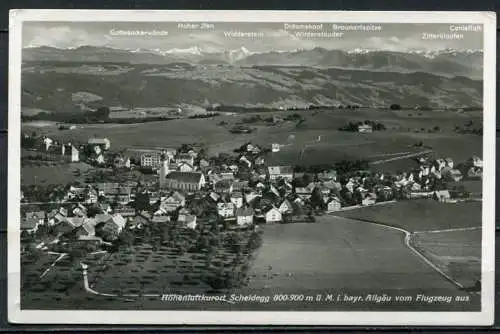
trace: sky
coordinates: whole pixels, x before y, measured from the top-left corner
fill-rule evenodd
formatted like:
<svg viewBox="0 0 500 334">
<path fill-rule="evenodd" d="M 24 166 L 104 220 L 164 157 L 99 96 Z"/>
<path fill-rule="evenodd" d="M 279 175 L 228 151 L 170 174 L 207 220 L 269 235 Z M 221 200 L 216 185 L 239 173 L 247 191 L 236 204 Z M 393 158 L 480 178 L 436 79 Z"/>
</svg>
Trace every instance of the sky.
<svg viewBox="0 0 500 334">
<path fill-rule="evenodd" d="M 51 46 L 61 48 L 72 48 L 85 45 L 103 46 L 121 49 L 151 49 L 165 50 L 197 47 L 206 52 L 215 52 L 235 49 L 243 46 L 252 52 L 285 51 L 318 47 L 343 50 L 368 49 L 394 51 L 452 49 L 460 50 L 471 49 L 477 50 L 483 48 L 483 31 L 451 31 L 455 25 L 445 24 L 411 24 L 405 23 L 373 24 L 380 27 L 380 31 L 345 31 L 342 36 L 310 37 L 298 36 L 296 32 L 322 32 L 333 34 L 332 23 L 324 23 L 321 30 L 303 29 L 285 29 L 285 23 L 215 23 L 207 29 L 180 29 L 177 22 L 25 22 L 23 26 L 23 47 Z M 253 37 L 240 37 L 230 36 L 229 32 L 244 32 L 257 34 Z M 424 38 L 426 34 L 449 34 L 433 39 Z M 138 31 L 144 32 L 142 36 L 131 36 L 128 32 L 136 33 Z M 342 25 L 341 21 L 334 24 Z M 454 33 L 461 35 L 449 36 Z"/>
</svg>

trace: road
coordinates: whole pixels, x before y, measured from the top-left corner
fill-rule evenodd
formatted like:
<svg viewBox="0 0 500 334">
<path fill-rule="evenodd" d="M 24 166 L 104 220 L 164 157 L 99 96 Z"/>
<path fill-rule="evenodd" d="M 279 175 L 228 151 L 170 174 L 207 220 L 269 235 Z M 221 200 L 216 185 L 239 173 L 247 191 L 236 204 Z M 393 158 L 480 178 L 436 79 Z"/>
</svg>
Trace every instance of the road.
<svg viewBox="0 0 500 334">
<path fill-rule="evenodd" d="M 393 161 L 415 157 L 422 155 L 428 154 L 434 152 L 431 150 L 428 150 L 424 151 L 408 154 L 400 156 L 387 159 L 379 160 L 370 162 L 370 164 L 375 165 L 376 165 Z"/>
</svg>

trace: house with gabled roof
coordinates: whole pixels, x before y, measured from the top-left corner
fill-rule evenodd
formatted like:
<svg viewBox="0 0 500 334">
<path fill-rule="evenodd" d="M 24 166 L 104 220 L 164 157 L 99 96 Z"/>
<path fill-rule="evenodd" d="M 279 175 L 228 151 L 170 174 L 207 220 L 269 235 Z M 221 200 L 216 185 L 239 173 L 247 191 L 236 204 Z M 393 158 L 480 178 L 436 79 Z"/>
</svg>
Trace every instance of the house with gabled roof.
<svg viewBox="0 0 500 334">
<path fill-rule="evenodd" d="M 368 206 L 366 205 L 371 205 L 375 204 L 377 199 L 377 195 L 374 193 L 368 193 L 363 197 L 362 201 L 362 205 Z"/>
<path fill-rule="evenodd" d="M 197 226 L 197 217 L 194 215 L 187 215 L 184 221 L 183 222 L 183 227 L 194 230 Z"/>
<path fill-rule="evenodd" d="M 283 179 L 287 180 L 291 182 L 293 180 L 294 176 L 293 168 L 290 166 L 268 166 L 268 170 L 269 178 L 271 181 L 275 181 L 279 179 Z"/>
<path fill-rule="evenodd" d="M 447 190 L 437 190 L 439 191 L 434 191 L 433 198 L 440 202 L 448 202 L 451 200 L 451 196 L 449 191 Z"/>
<path fill-rule="evenodd" d="M 289 214 L 293 212 L 293 208 L 292 204 L 288 199 L 284 199 L 283 201 L 278 208 L 279 211 L 283 214 Z"/>
<path fill-rule="evenodd" d="M 327 211 L 329 212 L 333 212 L 338 211 L 341 209 L 342 205 L 341 206 L 341 201 L 338 197 L 334 196 L 329 199 L 327 203 Z"/>
<path fill-rule="evenodd" d="M 243 196 L 241 192 L 234 192 L 231 194 L 230 201 L 236 206 L 234 207 L 238 208 L 242 207 L 243 203 Z"/>
<path fill-rule="evenodd" d="M 253 224 L 254 212 L 254 210 L 250 207 L 241 207 L 237 209 L 235 213 L 236 217 L 236 224 L 239 226 L 247 226 Z"/>
<path fill-rule="evenodd" d="M 219 216 L 223 218 L 233 218 L 235 214 L 235 210 L 236 208 L 234 203 L 230 202 L 224 203 L 226 202 L 219 202 L 217 205 L 217 211 Z"/>
<path fill-rule="evenodd" d="M 282 220 L 282 213 L 275 207 L 273 207 L 270 209 L 265 213 L 265 217 L 266 223 L 274 223 L 281 222 Z"/>
<path fill-rule="evenodd" d="M 176 191 L 166 198 L 162 200 L 161 199 L 160 207 L 159 209 L 165 212 L 172 212 L 185 205 L 185 197 L 180 193 Z"/>
</svg>

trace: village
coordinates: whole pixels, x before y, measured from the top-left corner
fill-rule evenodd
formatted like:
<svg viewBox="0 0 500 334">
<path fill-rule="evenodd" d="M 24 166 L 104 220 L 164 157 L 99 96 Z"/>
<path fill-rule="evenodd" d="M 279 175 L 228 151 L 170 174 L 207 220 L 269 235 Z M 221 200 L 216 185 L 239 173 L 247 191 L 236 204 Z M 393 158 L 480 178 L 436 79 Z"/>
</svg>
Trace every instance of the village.
<svg viewBox="0 0 500 334">
<path fill-rule="evenodd" d="M 215 157 L 207 157 L 203 149 L 187 145 L 177 148 L 153 149 L 140 152 L 134 157 L 112 152 L 110 139 L 104 138 L 91 138 L 84 144 L 64 143 L 34 134 L 23 134 L 22 148 L 36 154 L 30 158 L 67 163 L 86 162 L 97 168 L 104 166 L 112 167 L 115 173 L 137 169 L 151 173 L 149 181 L 103 182 L 65 186 L 56 196 L 46 197 L 32 193 L 28 187 L 22 187 L 22 215 L 21 228 L 24 239 L 32 240 L 33 235 L 53 234 L 53 239 L 38 246 L 49 250 L 65 236 L 80 243 L 91 243 L 97 247 L 114 243 L 123 231 L 139 230 L 148 224 L 174 225 L 183 229 L 196 230 L 215 223 L 230 230 L 255 229 L 262 224 L 306 222 L 313 223 L 316 216 L 367 206 L 378 205 L 395 201 L 427 198 L 449 203 L 462 201 L 474 196 L 462 188 L 453 185 L 463 179 L 482 179 L 483 160 L 475 155 L 465 162 L 456 163 L 450 158 L 419 157 L 419 167 L 399 174 L 386 174 L 371 171 L 366 163 L 343 161 L 326 166 L 311 166 L 304 168 L 297 166 L 267 165 L 266 156 L 278 148 L 267 149 L 248 143 L 235 150 L 233 154 L 221 154 Z M 25 210 L 36 202 L 38 210 Z"/>
</svg>

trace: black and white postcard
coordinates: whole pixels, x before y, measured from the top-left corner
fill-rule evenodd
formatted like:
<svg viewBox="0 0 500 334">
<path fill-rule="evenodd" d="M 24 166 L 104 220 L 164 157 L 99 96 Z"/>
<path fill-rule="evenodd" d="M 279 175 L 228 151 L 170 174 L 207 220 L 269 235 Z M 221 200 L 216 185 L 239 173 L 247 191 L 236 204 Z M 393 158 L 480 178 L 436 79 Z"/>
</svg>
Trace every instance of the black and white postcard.
<svg viewBox="0 0 500 334">
<path fill-rule="evenodd" d="M 488 325 L 493 323 L 494 268 L 496 15 L 488 12 L 349 12 L 12 10 L 10 20 L 8 199 L 8 262 L 9 320 L 18 323 L 113 324 L 413 325 Z"/>
</svg>

